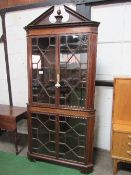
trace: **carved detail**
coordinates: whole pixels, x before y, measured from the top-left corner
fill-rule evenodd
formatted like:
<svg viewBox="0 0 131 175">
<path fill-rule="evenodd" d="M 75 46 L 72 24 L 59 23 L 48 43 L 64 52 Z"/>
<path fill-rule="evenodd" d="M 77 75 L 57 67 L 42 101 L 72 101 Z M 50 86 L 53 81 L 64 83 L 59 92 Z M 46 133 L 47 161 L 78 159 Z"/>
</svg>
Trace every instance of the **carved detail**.
<svg viewBox="0 0 131 175">
<path fill-rule="evenodd" d="M 55 16 L 56 20 L 56 23 L 61 23 L 63 18 L 63 16 L 61 14 L 61 10 L 59 9 L 58 8 L 57 13 L 58 15 Z"/>
<path fill-rule="evenodd" d="M 91 111 L 92 112 L 88 111 L 90 112 L 84 111 L 71 110 L 67 109 L 69 110 L 54 108 L 56 109 L 50 108 L 46 108 L 34 107 L 30 107 L 30 110 L 31 112 L 42 113 L 40 112 L 44 113 L 48 113 L 56 115 L 58 114 L 61 115 L 71 116 L 75 118 L 84 118 L 95 117 L 95 112 Z"/>
</svg>

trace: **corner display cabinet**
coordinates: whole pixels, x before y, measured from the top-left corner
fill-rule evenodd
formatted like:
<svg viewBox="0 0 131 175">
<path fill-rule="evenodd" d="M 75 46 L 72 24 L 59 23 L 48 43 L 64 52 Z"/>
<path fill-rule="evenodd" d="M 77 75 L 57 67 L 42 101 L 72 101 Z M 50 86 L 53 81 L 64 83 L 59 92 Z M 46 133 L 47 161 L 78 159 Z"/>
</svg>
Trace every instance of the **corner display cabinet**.
<svg viewBox="0 0 131 175">
<path fill-rule="evenodd" d="M 27 30 L 28 54 L 28 68 L 29 90 L 28 119 L 29 144 L 28 147 L 28 157 L 32 159 L 39 159 L 69 166 L 77 168 L 84 172 L 91 172 L 93 168 L 92 160 L 93 146 L 94 124 L 95 120 L 94 99 L 95 84 L 96 56 L 97 36 L 98 22 L 91 21 L 64 5 L 65 12 L 68 16 L 68 21 L 64 22 L 61 10 L 59 9 L 54 17 L 56 21 L 52 24 L 50 21 L 51 16 L 54 11 L 54 6 L 53 6 L 40 16 L 24 28 Z"/>
</svg>

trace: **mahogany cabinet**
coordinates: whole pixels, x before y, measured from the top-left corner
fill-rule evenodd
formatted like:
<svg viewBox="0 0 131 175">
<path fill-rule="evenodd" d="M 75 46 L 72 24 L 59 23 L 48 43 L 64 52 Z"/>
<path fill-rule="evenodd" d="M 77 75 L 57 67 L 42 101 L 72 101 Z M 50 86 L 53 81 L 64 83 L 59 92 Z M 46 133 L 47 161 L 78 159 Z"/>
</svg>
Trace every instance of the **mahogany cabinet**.
<svg viewBox="0 0 131 175">
<path fill-rule="evenodd" d="M 95 117 L 94 102 L 96 59 L 97 33 L 99 23 L 97 22 L 91 21 L 66 6 L 64 6 L 66 13 L 68 13 L 69 17 L 67 22 L 63 22 L 63 17 L 60 8 L 57 12 L 57 15 L 55 16 L 56 22 L 52 24 L 50 21 L 50 15 L 54 12 L 54 7 L 52 7 L 24 28 L 27 30 L 28 58 L 28 68 L 29 90 L 28 117 L 29 144 L 28 149 L 28 156 L 35 159 L 40 159 L 70 166 L 77 168 L 84 172 L 91 172 L 93 168 L 92 160 L 94 127 Z"/>
<path fill-rule="evenodd" d="M 118 163 L 121 162 L 126 162 L 131 163 L 131 78 L 115 78 L 114 83 L 114 103 L 113 108 L 112 127 L 112 157 L 114 161 L 114 174 L 117 174 L 118 167 Z"/>
</svg>

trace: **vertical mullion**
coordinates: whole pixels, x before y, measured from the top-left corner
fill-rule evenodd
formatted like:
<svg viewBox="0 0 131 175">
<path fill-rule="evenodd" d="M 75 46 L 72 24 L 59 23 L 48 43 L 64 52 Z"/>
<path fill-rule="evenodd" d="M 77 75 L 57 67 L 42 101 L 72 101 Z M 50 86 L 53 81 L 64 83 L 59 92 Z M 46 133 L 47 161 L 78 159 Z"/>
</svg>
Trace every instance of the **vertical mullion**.
<svg viewBox="0 0 131 175">
<path fill-rule="evenodd" d="M 28 56 L 27 61 L 28 75 L 28 103 L 31 104 L 32 104 L 33 100 L 33 96 L 32 89 L 33 91 L 32 86 L 32 77 L 33 79 L 32 74 L 32 38 L 27 36 L 27 54 Z"/>
<path fill-rule="evenodd" d="M 93 145 L 94 135 L 94 131 L 95 117 L 95 113 L 94 116 L 88 118 L 90 119 L 87 119 L 87 131 L 86 136 L 87 134 L 86 147 L 86 161 L 85 159 L 87 165 L 88 164 L 92 164 L 93 162 Z"/>
<path fill-rule="evenodd" d="M 58 66 L 58 70 L 59 78 L 59 84 L 60 82 L 60 36 L 58 36 L 58 64 L 57 62 Z M 58 89 L 58 105 L 60 105 L 60 86 Z"/>
<path fill-rule="evenodd" d="M 56 71 L 56 79 L 55 83 L 57 83 L 57 74 L 59 74 L 59 79 L 60 77 L 60 37 L 58 36 L 56 36 L 56 67 L 55 65 Z M 56 146 L 55 144 L 56 152 L 56 157 L 58 160 L 59 156 L 59 129 L 60 131 L 59 126 L 59 114 L 56 114 L 56 126 L 55 124 L 56 130 L 56 144 L 55 142 Z M 59 108 L 60 100 L 60 88 L 56 88 L 55 92 L 56 92 L 55 100 L 57 108 L 58 106 Z"/>
<path fill-rule="evenodd" d="M 28 117 L 27 117 L 28 131 L 28 153 L 27 154 L 32 152 L 32 137 L 33 139 L 32 134 L 32 127 L 33 129 L 32 122 L 32 114 L 30 110 L 30 106 L 28 104 L 27 106 L 27 111 Z"/>
<path fill-rule="evenodd" d="M 56 127 L 55 125 L 56 129 L 55 127 L 56 131 L 56 141 L 55 145 L 56 151 L 56 159 L 60 158 L 59 157 L 59 133 L 60 129 L 59 122 L 59 115 L 56 115 Z"/>
<path fill-rule="evenodd" d="M 60 78 L 60 55 L 59 57 L 60 53 L 59 38 L 59 36 L 56 36 L 56 55 L 55 56 L 56 60 L 55 64 L 56 62 L 55 69 L 56 67 L 56 72 L 55 85 L 57 82 L 57 77 L 58 73 Z M 57 108 L 59 106 L 60 102 L 59 98 L 60 100 L 60 88 L 56 88 L 55 91 L 56 95 L 55 96 L 55 101 Z"/>
<path fill-rule="evenodd" d="M 88 137 L 89 133 L 89 121 L 90 120 L 86 119 L 86 137 L 85 142 L 86 140 L 85 147 L 85 164 L 88 164 L 88 162 L 89 156 L 88 158 L 89 154 L 89 135 Z"/>
</svg>

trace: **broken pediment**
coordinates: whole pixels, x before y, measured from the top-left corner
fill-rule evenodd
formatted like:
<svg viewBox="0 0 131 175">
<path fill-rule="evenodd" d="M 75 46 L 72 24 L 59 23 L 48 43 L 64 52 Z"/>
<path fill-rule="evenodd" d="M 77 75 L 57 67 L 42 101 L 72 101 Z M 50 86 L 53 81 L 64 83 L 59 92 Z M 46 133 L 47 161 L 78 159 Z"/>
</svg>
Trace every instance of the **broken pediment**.
<svg viewBox="0 0 131 175">
<path fill-rule="evenodd" d="M 64 5 L 64 12 L 60 10 L 62 9 L 60 7 L 57 11 L 57 14 L 53 16 L 53 12 L 54 14 L 55 7 L 53 6 L 50 8 L 48 10 L 38 17 L 25 27 L 25 29 L 36 28 L 47 27 L 64 26 L 75 25 L 75 24 L 79 25 L 83 24 L 88 25 L 98 26 L 99 24 L 98 22 L 92 21 L 85 17 L 68 7 Z M 68 15 L 68 18 L 65 22 L 63 19 L 65 14 Z M 51 22 L 51 16 L 53 20 Z"/>
</svg>

